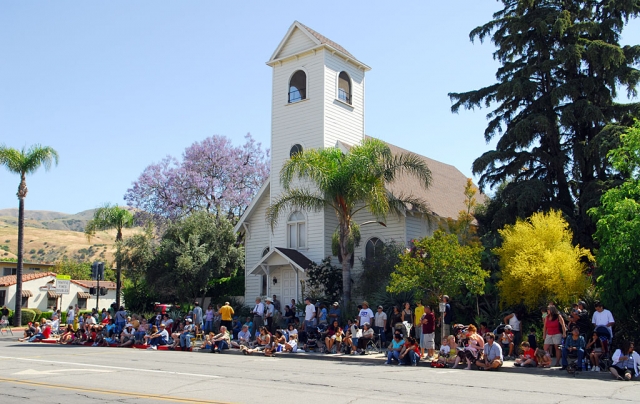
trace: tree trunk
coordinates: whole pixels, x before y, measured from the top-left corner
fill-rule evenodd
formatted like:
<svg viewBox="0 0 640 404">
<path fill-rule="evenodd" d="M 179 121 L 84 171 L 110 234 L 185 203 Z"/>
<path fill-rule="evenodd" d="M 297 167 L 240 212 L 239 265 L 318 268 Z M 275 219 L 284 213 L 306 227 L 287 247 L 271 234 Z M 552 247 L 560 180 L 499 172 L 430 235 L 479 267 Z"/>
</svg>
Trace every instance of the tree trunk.
<svg viewBox="0 0 640 404">
<path fill-rule="evenodd" d="M 349 305 L 351 301 L 351 279 L 350 275 L 351 269 L 351 264 L 350 262 L 352 253 L 348 250 L 349 223 L 345 225 L 341 224 L 339 236 L 340 252 L 342 260 L 343 293 L 343 307 L 346 309 Z"/>
<path fill-rule="evenodd" d="M 121 268 L 120 247 L 120 243 L 118 243 L 117 248 L 117 252 L 116 269 L 117 273 L 116 288 L 116 306 L 119 308 L 121 304 Z"/>
<path fill-rule="evenodd" d="M 21 327 L 22 317 L 21 307 L 22 295 L 22 290 L 23 254 L 24 228 L 24 197 L 20 196 L 23 186 L 22 181 L 19 190 L 19 214 L 18 223 L 17 260 L 16 281 L 15 308 L 13 317 L 14 327 Z"/>
</svg>

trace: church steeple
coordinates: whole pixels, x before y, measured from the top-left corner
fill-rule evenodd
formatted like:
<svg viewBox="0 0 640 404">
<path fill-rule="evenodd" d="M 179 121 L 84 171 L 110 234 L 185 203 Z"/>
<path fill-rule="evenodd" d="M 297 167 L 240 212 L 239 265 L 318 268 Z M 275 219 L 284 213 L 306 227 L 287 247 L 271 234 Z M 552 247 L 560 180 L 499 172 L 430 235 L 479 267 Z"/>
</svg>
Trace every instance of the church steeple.
<svg viewBox="0 0 640 404">
<path fill-rule="evenodd" d="M 283 193 L 278 177 L 283 164 L 292 154 L 304 149 L 334 147 L 339 141 L 351 145 L 359 143 L 364 137 L 364 98 L 365 74 L 370 68 L 358 60 L 343 47 L 295 20 L 267 63 L 273 70 L 271 145 L 272 156 L 271 165 L 271 200 Z M 307 212 L 307 230 L 309 239 L 303 252 L 311 259 L 318 261 L 331 254 L 330 247 L 323 238 L 325 225 L 324 213 Z M 272 234 L 272 245 L 288 247 L 293 245 L 283 225 Z"/>
</svg>

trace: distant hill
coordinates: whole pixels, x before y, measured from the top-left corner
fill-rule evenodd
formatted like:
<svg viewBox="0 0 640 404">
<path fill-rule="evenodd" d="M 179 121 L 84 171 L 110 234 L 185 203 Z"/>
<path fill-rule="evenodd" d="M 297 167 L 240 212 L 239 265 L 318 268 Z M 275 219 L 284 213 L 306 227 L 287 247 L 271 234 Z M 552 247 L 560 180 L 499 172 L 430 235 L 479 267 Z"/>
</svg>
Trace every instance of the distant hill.
<svg viewBox="0 0 640 404">
<path fill-rule="evenodd" d="M 87 222 L 92 219 L 95 209 L 93 209 L 74 214 L 70 214 L 58 212 L 33 210 L 29 210 L 25 211 L 25 227 L 29 227 L 56 230 L 68 230 L 80 232 L 84 232 L 85 227 Z M 18 209 L 0 209 L 0 225 L 5 224 L 9 226 L 17 226 L 18 218 Z"/>
<path fill-rule="evenodd" d="M 95 209 L 74 214 L 46 211 L 25 211 L 25 227 L 24 246 L 25 258 L 26 262 L 47 263 L 53 263 L 65 258 L 80 262 L 98 260 L 104 260 L 113 261 L 115 238 L 115 231 L 99 232 L 89 242 L 84 234 L 84 230 L 87 222 L 92 219 Z M 0 209 L 0 258 L 15 258 L 17 253 L 17 209 Z M 136 228 L 123 230 L 124 237 L 141 231 Z"/>
</svg>

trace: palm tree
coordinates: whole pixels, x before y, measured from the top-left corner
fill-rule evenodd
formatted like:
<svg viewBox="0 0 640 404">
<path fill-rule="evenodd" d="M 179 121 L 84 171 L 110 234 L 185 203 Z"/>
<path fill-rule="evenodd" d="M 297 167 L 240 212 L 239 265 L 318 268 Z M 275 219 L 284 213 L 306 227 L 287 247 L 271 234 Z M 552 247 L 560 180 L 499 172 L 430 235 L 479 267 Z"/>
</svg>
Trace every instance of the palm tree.
<svg viewBox="0 0 640 404">
<path fill-rule="evenodd" d="M 132 213 L 125 208 L 120 207 L 116 205 L 105 204 L 104 206 L 97 209 L 94 213 L 93 219 L 88 222 L 84 231 L 89 241 L 95 235 L 96 231 L 105 230 L 116 229 L 116 247 L 117 251 L 116 256 L 117 283 L 116 288 L 116 306 L 120 308 L 121 290 L 121 258 L 120 249 L 123 238 L 122 233 L 122 228 L 131 228 L 134 224 L 134 217 Z"/>
<path fill-rule="evenodd" d="M 359 226 L 354 220 L 354 214 L 366 209 L 379 219 L 384 219 L 389 212 L 399 214 L 409 208 L 419 212 L 426 212 L 426 204 L 421 200 L 412 196 L 394 195 L 385 188 L 400 175 L 404 173 L 417 177 L 424 188 L 428 188 L 431 182 L 431 173 L 424 160 L 415 154 L 405 153 L 393 156 L 388 145 L 378 139 L 365 139 L 362 144 L 352 147 L 347 155 L 337 148 L 306 150 L 295 155 L 283 165 L 279 178 L 285 191 L 267 209 L 267 219 L 274 229 L 281 214 L 294 208 L 319 211 L 328 206 L 335 211 L 339 222 L 333 252 L 341 258 L 343 281 L 343 304 L 348 305 L 351 299 L 351 259 L 355 247 L 359 241 Z M 312 184 L 314 189 L 296 187 L 292 187 L 292 182 L 296 179 Z"/>
<path fill-rule="evenodd" d="M 0 165 L 4 166 L 11 172 L 20 175 L 20 183 L 18 189 L 17 195 L 19 202 L 18 227 L 17 265 L 16 278 L 17 276 L 14 318 L 14 326 L 18 327 L 21 325 L 22 285 L 23 257 L 24 225 L 24 200 L 27 196 L 28 190 L 26 183 L 26 175 L 35 173 L 42 166 L 48 171 L 51 167 L 53 163 L 58 164 L 59 157 L 57 151 L 50 147 L 36 144 L 27 149 L 23 148 L 21 150 L 0 146 Z"/>
</svg>

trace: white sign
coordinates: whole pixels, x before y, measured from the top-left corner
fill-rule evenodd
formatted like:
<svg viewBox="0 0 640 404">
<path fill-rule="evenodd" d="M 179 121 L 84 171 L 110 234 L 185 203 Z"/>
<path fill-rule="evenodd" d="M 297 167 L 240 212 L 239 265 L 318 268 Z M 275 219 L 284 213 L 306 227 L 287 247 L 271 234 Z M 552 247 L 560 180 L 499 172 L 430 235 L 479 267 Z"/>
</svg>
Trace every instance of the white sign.
<svg viewBox="0 0 640 404">
<path fill-rule="evenodd" d="M 69 294 L 70 292 L 70 285 L 71 281 L 69 280 L 57 280 L 55 289 L 56 293 L 61 294 Z"/>
</svg>

